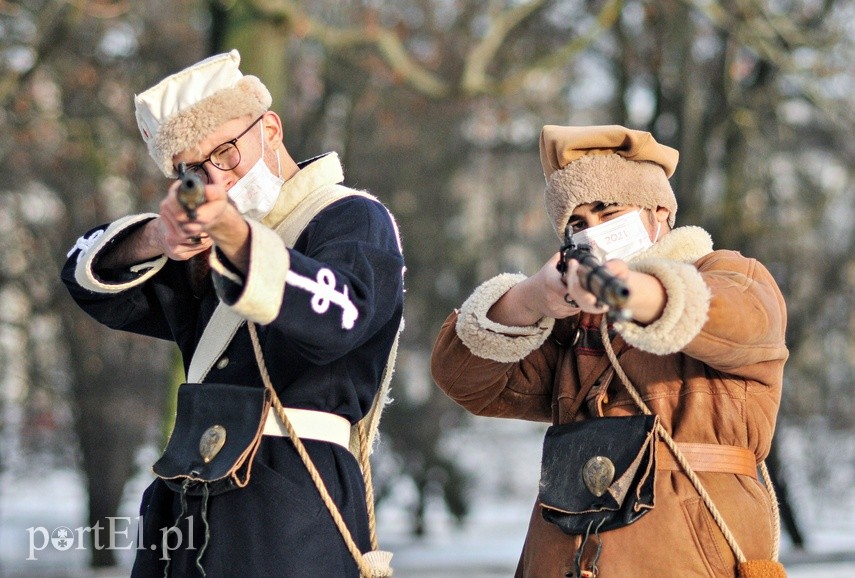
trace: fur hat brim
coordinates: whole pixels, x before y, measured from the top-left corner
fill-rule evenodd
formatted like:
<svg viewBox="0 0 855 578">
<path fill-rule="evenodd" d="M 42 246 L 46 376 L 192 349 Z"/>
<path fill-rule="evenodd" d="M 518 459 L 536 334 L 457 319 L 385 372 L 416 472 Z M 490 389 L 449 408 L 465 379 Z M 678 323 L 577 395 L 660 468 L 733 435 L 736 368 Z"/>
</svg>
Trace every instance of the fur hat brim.
<svg viewBox="0 0 855 578">
<path fill-rule="evenodd" d="M 233 87 L 220 90 L 189 108 L 170 118 L 161 124 L 155 137 L 149 143 L 149 153 L 167 177 L 177 177 L 172 160 L 173 156 L 183 151 L 196 147 L 200 141 L 227 121 L 247 115 L 259 116 L 269 109 L 273 99 L 268 90 L 257 77 L 248 75 L 241 78 Z"/>
<path fill-rule="evenodd" d="M 155 85 L 135 97 L 135 115 L 141 135 L 147 145 L 149 153 L 166 177 L 177 177 L 172 161 L 175 155 L 186 150 L 197 149 L 200 142 L 227 121 L 247 115 L 258 117 L 271 108 L 272 98 L 269 91 L 259 79 L 253 76 L 244 76 L 240 69 L 240 54 L 236 49 L 225 53 L 211 56 L 165 78 Z"/>
<path fill-rule="evenodd" d="M 558 238 L 564 239 L 565 228 L 575 208 L 583 204 L 597 202 L 632 205 L 653 210 L 663 206 L 670 211 L 669 224 L 674 227 L 677 201 L 667 177 L 661 166 L 653 162 L 628 160 L 617 154 L 584 156 L 553 172 L 548 178 L 545 193 L 546 210 Z"/>
</svg>

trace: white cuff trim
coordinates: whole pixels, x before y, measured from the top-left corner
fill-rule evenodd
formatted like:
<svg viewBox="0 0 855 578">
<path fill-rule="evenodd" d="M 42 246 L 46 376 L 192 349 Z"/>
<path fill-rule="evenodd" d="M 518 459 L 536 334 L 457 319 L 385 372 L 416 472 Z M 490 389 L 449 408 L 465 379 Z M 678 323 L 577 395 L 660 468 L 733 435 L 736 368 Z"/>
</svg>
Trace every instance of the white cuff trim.
<svg viewBox="0 0 855 578">
<path fill-rule="evenodd" d="M 711 297 L 710 291 L 698 270 L 692 265 L 661 259 L 645 259 L 631 264 L 633 270 L 652 275 L 662 283 L 667 296 L 667 301 L 664 311 L 659 319 L 647 326 L 642 326 L 630 321 L 615 322 L 615 326 L 627 343 L 641 350 L 658 355 L 666 355 L 680 351 L 699 334 L 707 320 Z"/>
<path fill-rule="evenodd" d="M 232 283 L 240 287 L 244 286 L 244 281 L 242 277 L 232 271 L 225 265 L 221 261 L 216 250 L 212 250 L 209 256 L 209 263 L 212 270 L 217 274 L 227 279 Z"/>
<path fill-rule="evenodd" d="M 81 237 L 70 251 L 69 256 L 79 249 L 75 271 L 75 280 L 83 288 L 96 293 L 117 293 L 141 284 L 157 273 L 167 261 L 165 254 L 157 259 L 129 267 L 130 272 L 137 273 L 147 270 L 134 280 L 122 283 L 107 283 L 97 277 L 93 270 L 93 264 L 101 251 L 117 236 L 127 229 L 158 216 L 152 213 L 145 214 L 132 215 L 121 218 L 113 222 L 104 230 L 95 231 L 87 238 Z"/>
<path fill-rule="evenodd" d="M 231 305 L 232 309 L 242 317 L 263 325 L 271 322 L 278 316 L 283 303 L 286 278 L 290 269 L 290 255 L 281 237 L 274 231 L 251 219 L 246 219 L 250 226 L 250 261 L 246 280 L 242 282 L 244 289 L 239 298 Z M 223 273 L 224 266 L 213 257 L 215 252 L 212 251 L 211 265 L 215 271 L 231 280 L 230 276 Z"/>
<path fill-rule="evenodd" d="M 504 273 L 497 276 L 481 284 L 461 306 L 456 326 L 457 333 L 461 340 L 472 353 L 479 357 L 504 363 L 515 362 L 525 357 L 544 343 L 551 331 L 555 320 L 550 318 L 543 318 L 535 325 L 520 327 L 502 325 L 491 320 L 486 316 L 489 309 L 512 287 L 526 279 L 525 275 Z"/>
</svg>

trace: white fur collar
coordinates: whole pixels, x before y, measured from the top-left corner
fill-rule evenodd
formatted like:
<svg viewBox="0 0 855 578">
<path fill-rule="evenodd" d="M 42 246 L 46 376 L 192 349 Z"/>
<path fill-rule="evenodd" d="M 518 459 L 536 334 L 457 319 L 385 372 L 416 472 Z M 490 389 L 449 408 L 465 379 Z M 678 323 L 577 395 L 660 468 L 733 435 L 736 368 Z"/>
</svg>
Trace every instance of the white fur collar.
<svg viewBox="0 0 855 578">
<path fill-rule="evenodd" d="M 713 251 L 713 242 L 709 233 L 700 227 L 694 226 L 678 227 L 662 237 L 651 247 L 635 255 L 629 260 L 631 263 L 654 258 L 673 260 L 691 264 Z"/>
<path fill-rule="evenodd" d="M 343 170 L 337 153 L 332 152 L 314 159 L 303 166 L 299 171 L 283 184 L 280 194 L 271 212 L 261 220 L 263 224 L 274 229 L 305 199 L 323 186 L 341 183 L 344 179 Z"/>
</svg>

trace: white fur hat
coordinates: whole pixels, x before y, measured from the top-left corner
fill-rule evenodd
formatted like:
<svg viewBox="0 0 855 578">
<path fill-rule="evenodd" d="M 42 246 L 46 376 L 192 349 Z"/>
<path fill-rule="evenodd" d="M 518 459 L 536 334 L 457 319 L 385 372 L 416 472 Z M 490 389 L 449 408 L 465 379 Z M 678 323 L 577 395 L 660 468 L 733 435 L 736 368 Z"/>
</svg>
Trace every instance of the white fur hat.
<svg viewBox="0 0 855 578">
<path fill-rule="evenodd" d="M 177 176 L 172 161 L 174 155 L 197 145 L 203 139 L 225 122 L 246 115 L 260 115 L 269 109 L 272 99 L 269 91 L 257 77 L 245 76 L 239 71 L 240 55 L 236 49 L 226 53 L 212 56 L 165 78 L 156 85 L 135 97 L 136 117 L 141 134 L 148 147 L 149 154 L 168 178 Z"/>
</svg>

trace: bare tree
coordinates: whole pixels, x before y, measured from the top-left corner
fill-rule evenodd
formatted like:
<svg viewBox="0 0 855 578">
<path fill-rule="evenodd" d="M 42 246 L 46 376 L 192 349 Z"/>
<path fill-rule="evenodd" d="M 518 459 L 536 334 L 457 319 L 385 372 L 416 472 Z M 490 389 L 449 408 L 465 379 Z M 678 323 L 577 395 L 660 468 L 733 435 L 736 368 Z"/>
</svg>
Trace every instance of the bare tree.
<svg viewBox="0 0 855 578">
<path fill-rule="evenodd" d="M 39 365 L 32 362 L 24 400 L 39 399 L 38 392 L 53 392 L 51 410 L 61 415 L 61 407 L 71 408 L 74 435 L 62 429 L 55 432 L 58 441 L 75 439 L 88 491 L 88 526 L 107 528 L 106 517 L 116 516 L 125 482 L 137 470 L 135 454 L 145 443 L 161 443 L 164 403 L 169 387 L 169 346 L 110 331 L 82 315 L 59 284 L 58 271 L 77 235 L 122 213 L 151 207 L 162 187 L 148 166 L 138 138 L 131 106 L 133 89 L 151 80 L 157 72 L 180 64 L 156 42 L 146 47 L 143 34 L 174 33 L 175 38 L 188 38 L 186 27 L 169 31 L 175 20 L 145 20 L 157 12 L 132 12 L 129 3 L 91 2 L 77 6 L 64 2 L 26 2 L 2 5 L 3 29 L 15 32 L 4 37 L 5 53 L 18 55 L 6 60 L 0 87 L 5 112 L 1 122 L 6 136 L 0 160 L 4 183 L 19 183 L 6 195 L 19 200 L 16 212 L 5 213 L 22 235 L 33 240 L 19 275 L 2 279 L 4 291 L 18 285 L 35 314 L 47 316 L 58 323 L 58 332 L 45 336 L 27 323 L 24 333 L 36 346 L 51 347 L 68 365 L 53 372 L 38 372 Z M 25 216 L 55 202 L 60 206 L 50 222 L 28 220 Z M 93 566 L 115 565 L 114 551 L 91 548 Z M 136 66 L 131 57 L 143 56 L 143 66 Z M 34 291 L 33 279 L 39 279 L 42 291 Z M 175 15 L 176 3 L 167 5 Z M 137 32 L 131 24 L 143 25 Z M 194 59 L 191 51 L 183 58 Z"/>
</svg>

